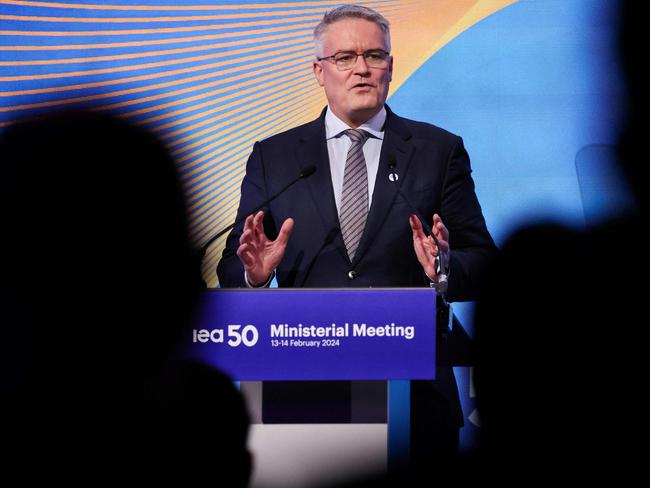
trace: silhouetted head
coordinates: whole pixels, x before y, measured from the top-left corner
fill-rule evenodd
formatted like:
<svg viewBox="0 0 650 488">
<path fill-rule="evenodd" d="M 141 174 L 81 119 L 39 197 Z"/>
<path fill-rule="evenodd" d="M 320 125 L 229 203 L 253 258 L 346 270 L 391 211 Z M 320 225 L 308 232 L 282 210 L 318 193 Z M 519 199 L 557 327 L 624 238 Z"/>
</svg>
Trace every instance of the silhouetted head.
<svg viewBox="0 0 650 488">
<path fill-rule="evenodd" d="M 248 419 L 243 400 L 227 377 L 205 366 L 177 361 L 177 346 L 187 331 L 202 287 L 199 259 L 190 242 L 183 192 L 175 166 L 161 142 L 144 130 L 107 115 L 85 112 L 64 112 L 8 127 L 0 137 L 0 218 L 4 249 L 1 254 L 0 297 L 3 406 L 9 407 L 12 426 L 9 435 L 17 460 L 36 460 L 69 475 L 84 466 L 104 472 L 108 468 L 118 476 L 131 466 L 141 474 L 161 476 L 187 472 L 198 458 L 209 457 L 217 470 L 229 466 L 243 486 L 251 472 L 246 444 Z M 196 425 L 193 417 L 211 414 L 209 428 Z"/>
<path fill-rule="evenodd" d="M 190 243 L 184 201 L 175 167 L 163 146 L 152 135 L 121 120 L 99 113 L 67 112 L 12 126 L 5 130 L 1 138 L 3 242 L 7 250 L 2 254 L 3 289 L 14 298 L 14 319 L 30 325 L 30 351 L 20 350 L 30 356 L 39 376 L 59 364 L 84 375 L 84 369 L 93 369 L 96 381 L 111 380 L 124 368 L 146 375 L 159 370 L 189 319 L 200 289 L 199 265 Z"/>
</svg>

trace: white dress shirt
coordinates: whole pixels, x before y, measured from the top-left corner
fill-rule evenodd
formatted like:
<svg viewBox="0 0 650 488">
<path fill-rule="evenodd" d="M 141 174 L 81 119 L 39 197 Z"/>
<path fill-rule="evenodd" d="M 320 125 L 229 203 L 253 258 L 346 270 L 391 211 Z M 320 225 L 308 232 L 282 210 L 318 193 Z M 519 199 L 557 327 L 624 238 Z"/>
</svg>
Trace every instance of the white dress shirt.
<svg viewBox="0 0 650 488">
<path fill-rule="evenodd" d="M 346 160 L 348 151 L 353 142 L 341 132 L 351 128 L 337 117 L 328 107 L 325 118 L 326 135 L 332 182 L 337 210 L 340 216 L 340 209 Z M 363 151 L 367 166 L 368 188 L 368 204 L 370 208 L 379 165 L 379 158 L 384 135 L 383 128 L 386 118 L 386 111 L 383 106 L 380 111 L 369 120 L 356 129 L 367 131 L 370 135 L 363 147 Z"/>
</svg>

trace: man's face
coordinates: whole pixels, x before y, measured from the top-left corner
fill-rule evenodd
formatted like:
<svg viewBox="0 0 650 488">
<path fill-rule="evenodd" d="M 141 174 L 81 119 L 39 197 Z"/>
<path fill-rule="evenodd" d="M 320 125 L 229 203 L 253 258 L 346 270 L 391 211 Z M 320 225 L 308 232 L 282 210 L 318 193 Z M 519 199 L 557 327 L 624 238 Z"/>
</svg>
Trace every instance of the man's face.
<svg viewBox="0 0 650 488">
<path fill-rule="evenodd" d="M 329 106 L 336 116 L 352 127 L 357 127 L 368 120 L 379 111 L 385 102 L 392 77 L 393 61 L 390 56 L 387 68 L 372 68 L 367 65 L 363 56 L 358 56 L 353 68 L 345 71 L 340 71 L 335 64 L 327 60 L 313 62 L 313 70 L 319 84 L 324 87 Z M 325 32 L 322 47 L 322 57 L 330 56 L 342 51 L 349 51 L 359 53 L 374 49 L 389 51 L 385 35 L 378 25 L 364 19 L 342 19 L 329 26 Z"/>
</svg>

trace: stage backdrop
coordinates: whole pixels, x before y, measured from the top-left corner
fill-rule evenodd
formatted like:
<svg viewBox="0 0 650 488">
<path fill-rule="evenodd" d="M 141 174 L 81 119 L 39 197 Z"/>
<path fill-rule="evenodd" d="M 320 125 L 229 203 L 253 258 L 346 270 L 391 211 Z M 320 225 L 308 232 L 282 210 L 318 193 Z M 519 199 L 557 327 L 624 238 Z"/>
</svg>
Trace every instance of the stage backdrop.
<svg viewBox="0 0 650 488">
<path fill-rule="evenodd" d="M 178 163 L 189 203 L 193 236 L 198 246 L 234 219 L 246 160 L 254 142 L 317 117 L 326 101 L 311 72 L 312 30 L 324 12 L 340 3 L 324 1 L 133 0 L 49 2 L 0 0 L 0 131 L 13 121 L 34 116 L 41 112 L 75 105 L 114 113 L 150 128 L 165 142 Z M 360 3 L 377 9 L 391 21 L 395 72 L 388 104 L 400 115 L 433 123 L 463 136 L 472 159 L 477 189 L 490 230 L 499 244 L 518 224 L 549 217 L 580 227 L 610 215 L 627 205 L 626 194 L 612 163 L 619 119 L 622 91 L 614 44 L 617 2 L 609 0 L 380 0 Z M 217 286 L 215 270 L 225 239 L 211 246 L 204 263 L 204 277 L 209 286 Z M 469 427 L 474 419 L 466 370 L 461 381 Z M 464 325 L 471 329 L 470 306 L 455 307 Z"/>
</svg>

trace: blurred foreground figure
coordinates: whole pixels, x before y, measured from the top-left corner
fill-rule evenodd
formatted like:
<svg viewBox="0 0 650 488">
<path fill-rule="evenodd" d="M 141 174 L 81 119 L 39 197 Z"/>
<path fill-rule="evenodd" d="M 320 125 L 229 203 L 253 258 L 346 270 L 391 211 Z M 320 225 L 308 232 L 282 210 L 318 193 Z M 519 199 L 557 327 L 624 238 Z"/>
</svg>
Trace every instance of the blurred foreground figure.
<svg viewBox="0 0 650 488">
<path fill-rule="evenodd" d="M 643 365 L 645 352 L 641 337 L 644 309 L 647 305 L 643 280 L 647 275 L 647 245 L 643 236 L 647 214 L 647 200 L 641 175 L 644 136 L 641 131 L 641 117 L 647 114 L 647 81 L 634 55 L 640 32 L 641 14 L 633 2 L 624 2 L 621 11 L 620 47 L 629 95 L 627 115 L 618 145 L 618 163 L 625 174 L 636 199 L 636 208 L 605 223 L 582 230 L 570 229 L 555 223 L 540 224 L 519 230 L 506 242 L 491 272 L 491 282 L 477 303 L 476 332 L 478 355 L 475 377 L 477 400 L 481 421 L 481 448 L 476 458 L 483 462 L 476 480 L 487 480 L 489 475 L 502 484 L 522 485 L 522 481 L 549 482 L 606 482 L 627 485 L 639 478 L 642 465 L 640 444 L 647 440 L 642 397 L 646 380 Z"/>
<path fill-rule="evenodd" d="M 11 453 L 9 465 L 27 477 L 87 483 L 106 478 L 128 478 L 154 481 L 178 477 L 186 482 L 208 473 L 214 481 L 229 475 L 233 486 L 246 486 L 251 469 L 246 443 L 249 422 L 244 402 L 228 378 L 213 369 L 179 360 L 179 343 L 186 336 L 202 285 L 198 259 L 190 244 L 185 207 L 175 167 L 161 144 L 149 134 L 103 114 L 70 112 L 8 127 L 0 137 L 0 160 L 2 171 L 0 206 L 3 247 L 0 304 L 3 407 L 9 409 L 3 418 L 3 439 Z"/>
</svg>

